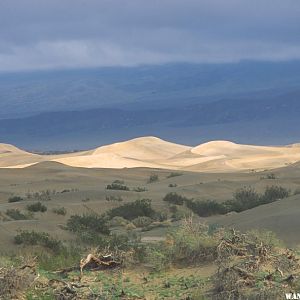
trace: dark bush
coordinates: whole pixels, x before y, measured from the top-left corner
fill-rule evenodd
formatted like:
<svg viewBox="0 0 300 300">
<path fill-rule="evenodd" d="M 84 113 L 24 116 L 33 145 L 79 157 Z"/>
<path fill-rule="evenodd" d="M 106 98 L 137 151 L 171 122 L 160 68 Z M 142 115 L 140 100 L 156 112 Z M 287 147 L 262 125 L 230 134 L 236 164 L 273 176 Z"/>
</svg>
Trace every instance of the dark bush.
<svg viewBox="0 0 300 300">
<path fill-rule="evenodd" d="M 62 247 L 62 242 L 58 240 L 52 238 L 48 233 L 42 232 L 29 231 L 25 230 L 21 230 L 15 237 L 14 240 L 16 244 L 35 245 L 39 245 L 50 249 L 56 252 L 60 250 Z"/>
<path fill-rule="evenodd" d="M 6 215 L 15 220 L 27 220 L 28 218 L 28 216 L 22 213 L 21 213 L 19 209 L 10 209 L 6 210 Z"/>
<path fill-rule="evenodd" d="M 19 196 L 12 196 L 14 197 L 10 197 L 8 200 L 9 203 L 19 202 L 25 200 L 21 197 Z"/>
<path fill-rule="evenodd" d="M 114 208 L 109 211 L 108 210 L 108 215 L 111 219 L 116 216 L 119 216 L 124 218 L 128 220 L 132 220 L 138 217 L 144 216 L 152 218 L 155 216 L 155 212 L 152 208 L 151 204 L 151 200 L 147 199 L 142 199 L 140 200 L 136 200 L 135 202 L 127 203 L 123 205 L 116 208 Z"/>
<path fill-rule="evenodd" d="M 106 196 L 106 201 L 113 201 L 122 202 L 123 200 L 124 199 L 120 196 Z"/>
<path fill-rule="evenodd" d="M 177 184 L 173 184 L 171 182 L 168 186 L 172 188 L 175 187 L 177 187 Z"/>
<path fill-rule="evenodd" d="M 191 199 L 183 198 L 182 200 L 179 195 L 172 193 L 166 195 L 167 199 L 166 201 L 173 204 L 182 205 L 182 203 L 185 203 L 187 207 L 200 216 L 205 217 L 216 214 L 225 214 L 232 211 L 241 212 L 255 207 L 261 205 L 273 202 L 287 197 L 290 195 L 290 191 L 285 188 L 278 186 L 272 186 L 266 188 L 264 194 L 260 194 L 255 191 L 252 187 L 245 187 L 236 191 L 234 194 L 234 199 L 226 201 L 222 203 L 217 203 L 219 202 L 209 200 L 205 201 L 198 201 Z"/>
<path fill-rule="evenodd" d="M 234 194 L 234 199 L 232 200 L 227 201 L 223 204 L 227 207 L 227 211 L 233 211 L 240 212 L 249 209 L 253 208 L 261 204 L 261 196 L 251 187 L 243 187 L 245 188 L 238 189 Z"/>
<path fill-rule="evenodd" d="M 176 193 L 172 192 L 170 193 L 168 193 L 163 199 L 163 201 L 165 201 L 171 204 L 179 205 L 183 205 L 186 200 L 188 200 L 187 198 Z"/>
<path fill-rule="evenodd" d="M 159 178 L 157 174 L 151 174 L 148 180 L 148 183 L 153 183 L 159 181 Z"/>
<path fill-rule="evenodd" d="M 111 190 L 118 190 L 129 191 L 130 189 L 125 184 L 124 186 L 124 181 L 116 180 L 110 184 L 106 186 L 106 189 Z"/>
<path fill-rule="evenodd" d="M 262 202 L 265 203 L 269 203 L 273 202 L 277 200 L 286 198 L 290 196 L 290 191 L 287 189 L 280 186 L 269 186 L 271 187 L 267 187 L 262 197 Z"/>
<path fill-rule="evenodd" d="M 95 214 L 85 214 L 81 216 L 79 215 L 73 215 L 68 219 L 67 224 L 67 229 L 75 233 L 80 233 L 84 232 L 88 233 L 92 233 L 108 235 L 110 232 L 107 222 L 107 218 L 105 216 L 101 215 L 102 216 Z"/>
<path fill-rule="evenodd" d="M 216 201 L 209 200 L 201 201 L 196 201 L 192 199 L 188 199 L 184 202 L 186 202 L 186 206 L 193 211 L 193 212 L 202 217 L 206 217 L 217 214 L 223 214 L 227 213 L 227 209 L 224 205 L 224 204 L 216 202 Z"/>
<path fill-rule="evenodd" d="M 32 212 L 45 212 L 47 211 L 47 207 L 40 202 L 37 202 L 29 205 L 27 205 L 27 209 Z"/>
<path fill-rule="evenodd" d="M 67 208 L 61 207 L 59 208 L 54 208 L 53 207 L 52 212 L 58 215 L 62 215 L 65 216 L 67 212 L 66 209 Z"/>
</svg>

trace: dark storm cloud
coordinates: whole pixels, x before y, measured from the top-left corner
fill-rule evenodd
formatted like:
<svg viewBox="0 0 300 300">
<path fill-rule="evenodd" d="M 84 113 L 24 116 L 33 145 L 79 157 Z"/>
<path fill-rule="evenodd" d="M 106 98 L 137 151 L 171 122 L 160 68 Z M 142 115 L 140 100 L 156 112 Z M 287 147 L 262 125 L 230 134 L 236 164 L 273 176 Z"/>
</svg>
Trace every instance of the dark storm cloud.
<svg viewBox="0 0 300 300">
<path fill-rule="evenodd" d="M 294 0 L 164 0 L 0 0 L 0 70 L 14 70 L 52 68 L 147 64 L 171 62 L 224 62 L 245 59 L 277 60 L 300 59 L 300 39 L 299 35 L 300 23 L 300 1 Z"/>
</svg>

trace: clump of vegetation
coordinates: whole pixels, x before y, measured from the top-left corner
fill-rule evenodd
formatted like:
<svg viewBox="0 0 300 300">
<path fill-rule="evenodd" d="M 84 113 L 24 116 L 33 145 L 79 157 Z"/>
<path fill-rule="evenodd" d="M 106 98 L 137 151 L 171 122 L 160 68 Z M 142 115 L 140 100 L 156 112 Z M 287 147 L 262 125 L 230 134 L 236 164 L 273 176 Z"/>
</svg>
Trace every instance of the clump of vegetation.
<svg viewBox="0 0 300 300">
<path fill-rule="evenodd" d="M 167 177 L 167 178 L 171 178 L 181 176 L 183 175 L 183 173 L 175 172 L 171 172 Z"/>
<path fill-rule="evenodd" d="M 224 203 L 226 206 L 228 211 L 233 211 L 240 212 L 249 209 L 253 208 L 260 205 L 271 203 L 275 201 L 289 197 L 290 191 L 284 187 L 278 186 L 271 186 L 266 188 L 264 194 L 260 195 L 254 189 L 250 187 L 246 187 L 237 191 L 234 195 L 234 199 Z"/>
<path fill-rule="evenodd" d="M 47 211 L 47 207 L 40 202 L 38 202 L 31 204 L 27 205 L 27 210 L 31 212 L 41 212 L 43 213 Z"/>
<path fill-rule="evenodd" d="M 159 180 L 159 176 L 156 174 L 151 174 L 149 177 L 148 181 L 146 182 L 151 183 L 158 182 Z"/>
<path fill-rule="evenodd" d="M 298 285 L 292 273 L 300 267 L 296 254 L 291 249 L 283 251 L 279 248 L 280 243 L 272 232 L 263 232 L 251 231 L 245 234 L 233 230 L 225 234 L 217 247 L 218 255 L 217 263 L 219 267 L 213 278 L 213 285 L 212 295 L 213 299 L 280 299 L 284 293 L 292 287 Z"/>
<path fill-rule="evenodd" d="M 29 192 L 26 194 L 26 198 L 29 200 L 44 201 L 48 201 L 52 200 L 52 196 L 53 196 L 59 193 L 55 190 L 42 190 L 44 191 L 36 192 Z"/>
<path fill-rule="evenodd" d="M 123 227 L 127 225 L 130 222 L 122 217 L 117 216 L 115 217 L 110 220 L 109 219 L 108 225 L 111 227 L 118 227 L 120 226 Z"/>
<path fill-rule="evenodd" d="M 169 210 L 171 214 L 171 220 L 176 221 L 182 220 L 183 219 L 187 217 L 188 213 L 183 210 L 182 210 L 181 206 L 180 208 L 176 205 L 170 205 L 169 208 Z"/>
<path fill-rule="evenodd" d="M 137 187 L 133 189 L 133 191 L 138 192 L 142 192 L 149 191 L 144 187 Z"/>
<path fill-rule="evenodd" d="M 27 215 L 23 213 L 18 209 L 7 209 L 5 213 L 7 213 L 5 214 L 11 218 L 11 219 L 16 220 L 25 220 L 29 219 L 29 215 Z"/>
<path fill-rule="evenodd" d="M 10 197 L 8 200 L 9 203 L 13 203 L 22 201 L 25 200 L 21 197 L 19 196 L 12 196 L 14 197 Z"/>
<path fill-rule="evenodd" d="M 153 224 L 153 219 L 150 218 L 145 216 L 141 216 L 139 217 L 138 217 L 132 220 L 132 223 L 136 226 L 134 227 L 140 228 L 149 226 L 152 222 Z"/>
<path fill-rule="evenodd" d="M 168 268 L 172 265 L 185 265 L 185 266 L 201 264 L 214 261 L 217 257 L 217 252 L 218 240 L 215 235 L 208 232 L 208 226 L 199 223 L 199 224 L 194 223 L 191 218 L 189 218 L 184 220 L 181 226 L 177 230 L 170 231 L 165 242 L 160 244 L 150 245 L 147 249 L 146 261 L 150 264 L 155 271 L 161 271 Z"/>
<path fill-rule="evenodd" d="M 52 212 L 58 215 L 60 215 L 65 216 L 67 212 L 66 208 L 65 207 L 62 207 L 58 208 L 54 208 L 53 207 Z"/>
<path fill-rule="evenodd" d="M 270 203 L 280 199 L 282 199 L 286 198 L 290 196 L 290 191 L 287 189 L 283 187 L 279 186 L 271 186 L 266 188 L 264 193 L 262 197 L 262 202 L 266 203 Z"/>
<path fill-rule="evenodd" d="M 37 245 L 42 246 L 49 249 L 55 251 L 53 252 L 57 252 L 63 247 L 62 242 L 51 237 L 48 233 L 42 232 L 31 231 L 25 230 L 21 230 L 15 237 L 14 239 L 15 243 L 19 245 L 22 244 L 32 246 Z"/>
<path fill-rule="evenodd" d="M 268 173 L 270 174 L 266 174 L 266 176 L 262 176 L 261 179 L 267 179 L 272 180 L 276 179 L 276 175 L 273 173 Z"/>
<path fill-rule="evenodd" d="M 256 206 L 260 205 L 261 197 L 255 190 L 254 188 L 250 187 L 245 187 L 240 189 L 239 189 L 233 194 L 234 199 L 232 200 L 227 201 L 224 203 L 229 211 L 234 211 L 239 212 L 256 207 Z"/>
<path fill-rule="evenodd" d="M 61 297 L 68 300 L 70 295 L 75 299 L 119 299 L 123 298 L 160 299 L 280 299 L 287 291 L 297 289 L 300 285 L 300 280 L 297 275 L 300 269 L 299 257 L 297 252 L 290 249 L 284 249 L 273 233 L 266 231 L 253 231 L 241 233 L 233 229 L 227 229 L 194 222 L 191 217 L 183 221 L 181 225 L 168 233 L 165 241 L 154 243 L 144 244 L 130 231 L 125 235 L 106 235 L 101 239 L 97 249 L 89 250 L 88 256 L 84 250 L 77 247 L 66 247 L 52 238 L 46 233 L 30 231 L 21 231 L 16 237 L 16 243 L 27 245 L 37 245 L 51 250 L 38 254 L 38 267 L 41 278 L 41 285 L 35 273 L 30 282 L 37 280 L 37 284 L 31 289 L 29 284 L 22 288 L 22 292 L 27 291 L 27 299 L 49 299 Z M 16 279 L 19 271 L 31 269 L 34 265 L 28 262 L 25 266 L 0 268 L 0 297 L 5 295 L 4 299 L 13 299 L 12 294 L 7 294 L 8 286 L 15 291 L 19 289 L 13 284 L 15 280 L 8 280 L 8 271 Z M 143 287 L 140 282 L 136 283 L 127 273 L 125 278 L 122 272 L 93 272 L 102 263 L 102 268 L 126 268 L 127 264 L 138 266 L 137 273 L 141 262 L 147 266 L 148 271 L 142 270 Z M 217 266 L 217 270 L 211 274 L 203 276 L 195 273 L 196 267 L 204 264 L 212 264 Z M 75 281 L 80 270 L 84 270 L 79 277 L 84 281 Z M 44 270 L 57 270 L 50 274 Z M 81 269 L 77 264 L 81 260 Z M 101 290 L 97 288 L 101 281 Z M 26 273 L 25 281 L 30 276 Z M 163 276 L 159 271 L 164 271 Z"/>
<path fill-rule="evenodd" d="M 169 254 L 173 263 L 179 263 L 190 264 L 194 265 L 198 263 L 201 263 L 215 260 L 217 257 L 217 247 L 219 242 L 217 236 L 218 232 L 209 232 L 209 227 L 205 224 L 193 222 L 192 218 L 188 218 L 183 221 L 181 226 L 176 230 L 170 233 L 167 237 L 167 244 L 170 245 L 168 251 Z"/>
<path fill-rule="evenodd" d="M 74 215 L 73 215 L 68 219 L 67 224 L 67 229 L 75 233 L 88 234 L 98 234 L 109 235 L 110 231 L 107 222 L 108 221 L 106 217 L 102 215 L 100 215 L 93 213 L 94 214 Z"/>
<path fill-rule="evenodd" d="M 122 217 L 126 219 L 131 221 L 136 218 L 144 216 L 147 217 L 151 218 L 155 217 L 155 212 L 152 207 L 150 199 L 140 199 L 133 202 L 128 203 L 124 204 L 123 205 L 112 209 L 107 213 L 108 215 L 111 219 L 117 216 Z"/>
<path fill-rule="evenodd" d="M 106 196 L 106 201 L 113 201 L 122 202 L 123 200 L 124 199 L 120 196 L 115 196 L 111 195 L 113 196 Z"/>
<path fill-rule="evenodd" d="M 177 184 L 173 184 L 171 183 L 167 186 L 172 188 L 174 187 L 177 187 Z"/>
<path fill-rule="evenodd" d="M 233 199 L 221 203 L 211 200 L 201 200 L 189 199 L 176 193 L 169 193 L 165 196 L 163 200 L 171 204 L 178 205 L 185 205 L 195 213 L 202 217 L 206 217 L 217 214 L 225 214 L 232 211 L 240 212 L 256 207 L 260 205 L 271 203 L 278 200 L 286 198 L 290 196 L 290 191 L 284 187 L 278 186 L 268 186 L 265 190 L 263 194 L 259 194 L 256 190 L 251 187 L 245 187 L 237 190 L 234 194 Z"/>
<path fill-rule="evenodd" d="M 166 194 L 164 198 L 163 197 L 163 201 L 165 201 L 171 204 L 179 205 L 183 205 L 188 199 L 185 197 L 178 194 L 174 192 L 172 192 L 167 194 Z"/>
<path fill-rule="evenodd" d="M 196 201 L 192 199 L 187 199 L 185 202 L 187 207 L 193 211 L 193 212 L 202 217 L 206 217 L 217 214 L 224 214 L 228 212 L 228 208 L 223 204 L 212 200 Z"/>
<path fill-rule="evenodd" d="M 124 184 L 124 181 L 116 180 L 114 181 L 110 184 L 106 186 L 106 189 L 111 190 L 117 190 L 128 191 L 130 190 L 129 187 Z"/>
</svg>

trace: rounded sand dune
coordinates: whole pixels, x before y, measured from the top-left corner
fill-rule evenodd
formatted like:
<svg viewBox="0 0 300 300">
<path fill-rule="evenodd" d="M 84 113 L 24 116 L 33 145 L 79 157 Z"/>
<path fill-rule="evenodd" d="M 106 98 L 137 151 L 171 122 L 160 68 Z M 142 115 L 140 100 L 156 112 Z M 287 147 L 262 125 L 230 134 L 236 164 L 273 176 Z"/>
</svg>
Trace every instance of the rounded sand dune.
<svg viewBox="0 0 300 300">
<path fill-rule="evenodd" d="M 142 167 L 181 170 L 188 170 L 198 172 L 232 172 L 256 170 L 272 169 L 285 166 L 300 161 L 300 149 L 299 144 L 295 144 L 287 146 L 265 146 L 243 145 L 238 144 L 228 141 L 212 141 L 193 147 L 173 143 L 154 137 L 141 137 L 131 140 L 104 146 L 88 151 L 58 155 L 42 155 L 32 154 L 7 144 L 0 144 L 0 167 L 5 168 L 24 168 L 37 163 L 50 161 L 64 164 L 72 167 L 93 168 L 137 168 Z"/>
</svg>

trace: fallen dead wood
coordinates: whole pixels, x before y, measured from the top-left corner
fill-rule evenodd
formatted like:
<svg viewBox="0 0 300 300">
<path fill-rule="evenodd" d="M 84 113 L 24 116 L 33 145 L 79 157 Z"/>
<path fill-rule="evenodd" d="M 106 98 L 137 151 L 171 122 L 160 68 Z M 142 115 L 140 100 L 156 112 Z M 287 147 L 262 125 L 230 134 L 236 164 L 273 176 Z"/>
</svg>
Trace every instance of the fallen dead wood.
<svg viewBox="0 0 300 300">
<path fill-rule="evenodd" d="M 59 270 L 53 272 L 54 274 L 65 275 L 68 273 L 75 271 L 80 271 L 80 272 L 82 276 L 83 270 L 97 271 L 98 270 L 113 269 L 118 267 L 122 265 L 122 260 L 114 257 L 112 254 L 105 255 L 101 255 L 97 256 L 93 254 L 88 254 L 86 258 L 85 259 L 81 259 L 79 265 L 66 268 Z"/>
<path fill-rule="evenodd" d="M 85 288 L 89 288 L 89 285 L 85 284 L 81 284 L 80 282 L 69 282 L 59 279 L 50 279 L 48 282 L 47 286 L 51 288 L 55 297 L 55 299 L 61 300 L 65 300 L 82 299 L 82 298 L 78 296 L 82 293 L 80 293 L 80 289 Z"/>
<path fill-rule="evenodd" d="M 95 270 L 115 268 L 121 265 L 121 262 L 114 259 L 111 254 L 98 257 L 92 254 L 88 254 L 86 258 L 81 260 L 80 263 L 80 271 L 82 275 L 83 269 Z"/>
</svg>

